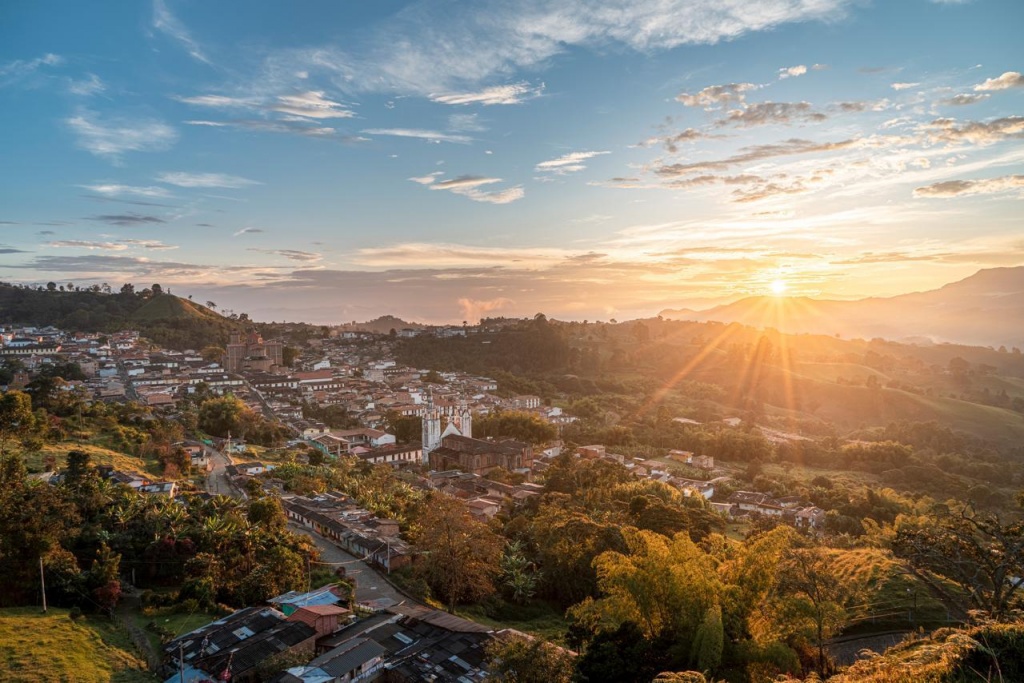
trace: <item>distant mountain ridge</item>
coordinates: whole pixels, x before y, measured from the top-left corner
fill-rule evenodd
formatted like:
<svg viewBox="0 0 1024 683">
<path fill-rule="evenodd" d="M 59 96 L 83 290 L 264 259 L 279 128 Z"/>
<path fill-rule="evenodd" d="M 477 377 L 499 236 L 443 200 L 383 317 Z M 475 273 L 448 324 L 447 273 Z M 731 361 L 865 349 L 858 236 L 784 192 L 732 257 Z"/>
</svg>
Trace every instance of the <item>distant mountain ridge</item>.
<svg viewBox="0 0 1024 683">
<path fill-rule="evenodd" d="M 735 322 L 756 327 L 772 327 L 786 333 L 838 334 L 845 337 L 928 340 L 986 346 L 1024 347 L 1024 266 L 980 270 L 973 275 L 935 290 L 911 293 L 885 298 L 870 298 L 850 301 L 820 300 L 804 297 L 750 297 L 706 310 L 668 309 L 660 313 L 667 319 L 702 321 Z"/>
</svg>

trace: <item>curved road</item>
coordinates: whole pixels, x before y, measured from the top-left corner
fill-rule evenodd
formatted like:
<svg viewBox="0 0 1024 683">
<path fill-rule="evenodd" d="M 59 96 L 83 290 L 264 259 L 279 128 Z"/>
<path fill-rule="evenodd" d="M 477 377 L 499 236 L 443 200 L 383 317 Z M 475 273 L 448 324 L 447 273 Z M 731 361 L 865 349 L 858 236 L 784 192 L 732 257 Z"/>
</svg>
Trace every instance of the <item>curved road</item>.
<svg viewBox="0 0 1024 683">
<path fill-rule="evenodd" d="M 290 522 L 289 529 L 295 532 L 304 534 L 313 539 L 321 553 L 320 562 L 333 568 L 344 567 L 347 575 L 356 581 L 355 597 L 357 602 L 365 602 L 379 600 L 392 602 L 382 603 L 382 606 L 412 601 L 403 595 L 373 568 L 363 561 L 343 550 L 330 541 L 310 530 Z"/>
</svg>

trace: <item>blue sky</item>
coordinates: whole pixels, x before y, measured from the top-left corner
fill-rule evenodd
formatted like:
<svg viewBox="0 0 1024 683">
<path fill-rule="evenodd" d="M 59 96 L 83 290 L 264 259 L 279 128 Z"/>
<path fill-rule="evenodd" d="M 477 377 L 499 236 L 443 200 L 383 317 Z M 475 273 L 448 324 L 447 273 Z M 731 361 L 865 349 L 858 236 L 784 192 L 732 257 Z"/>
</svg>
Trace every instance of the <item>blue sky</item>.
<svg viewBox="0 0 1024 683">
<path fill-rule="evenodd" d="M 173 291 L 260 319 L 333 323 L 392 314 L 429 323 L 533 313 L 588 320 L 655 315 L 661 308 L 699 307 L 784 287 L 787 294 L 835 298 L 888 295 L 940 286 L 982 268 L 1024 264 L 1024 50 L 1019 37 L 1024 4 L 1016 0 L 870 2 L 866 0 L 528 0 L 521 2 L 214 2 L 91 3 L 14 0 L 0 12 L 0 279 L 11 282 L 159 283 Z"/>
</svg>

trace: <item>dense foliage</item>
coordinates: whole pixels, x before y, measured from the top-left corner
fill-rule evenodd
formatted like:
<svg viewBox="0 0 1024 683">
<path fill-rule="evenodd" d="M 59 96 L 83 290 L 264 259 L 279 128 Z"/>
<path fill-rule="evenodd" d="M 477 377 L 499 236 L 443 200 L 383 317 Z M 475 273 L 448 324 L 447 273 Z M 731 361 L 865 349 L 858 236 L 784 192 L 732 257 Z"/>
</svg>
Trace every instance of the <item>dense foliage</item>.
<svg viewBox="0 0 1024 683">
<path fill-rule="evenodd" d="M 126 283 L 116 293 L 107 285 L 96 285 L 83 289 L 70 284 L 33 288 L 0 283 L 0 309 L 3 313 L 3 322 L 39 326 L 55 326 L 68 331 L 110 333 L 132 328 L 161 346 L 174 349 L 200 349 L 211 344 L 227 344 L 229 330 L 237 328 L 238 323 L 215 313 L 208 308 L 163 292 L 159 285 L 139 290 Z"/>
</svg>

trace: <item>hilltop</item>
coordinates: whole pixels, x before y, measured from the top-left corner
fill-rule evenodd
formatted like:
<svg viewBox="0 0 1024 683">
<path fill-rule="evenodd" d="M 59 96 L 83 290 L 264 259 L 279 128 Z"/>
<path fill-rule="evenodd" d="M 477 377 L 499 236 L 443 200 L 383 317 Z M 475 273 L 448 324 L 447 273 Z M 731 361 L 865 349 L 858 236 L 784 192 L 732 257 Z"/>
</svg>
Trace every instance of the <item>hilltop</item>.
<svg viewBox="0 0 1024 683">
<path fill-rule="evenodd" d="M 667 319 L 702 321 L 736 322 L 757 327 L 771 327 L 787 333 L 837 334 L 846 337 L 898 339 L 921 338 L 935 342 L 947 342 L 989 346 L 1024 347 L 1024 266 L 982 270 L 967 278 L 930 291 L 912 293 L 886 298 L 870 298 L 850 301 L 820 300 L 804 297 L 750 297 L 705 310 L 669 309 L 660 312 Z"/>
<path fill-rule="evenodd" d="M 118 292 L 106 292 L 97 287 L 81 290 L 35 289 L 0 283 L 0 323 L 39 326 L 53 326 L 70 331 L 110 333 L 129 328 L 138 329 L 142 335 L 163 346 L 174 349 L 199 348 L 213 344 L 225 345 L 230 330 L 238 327 L 242 322 L 221 315 L 206 307 L 168 293 L 147 289 L 137 292 L 128 284 Z"/>
<path fill-rule="evenodd" d="M 428 326 L 418 323 L 412 323 L 391 315 L 385 315 L 372 320 L 360 323 L 355 322 L 344 324 L 340 326 L 342 330 L 361 331 L 383 334 L 387 334 L 393 329 L 397 331 L 405 328 L 418 330 L 426 328 Z"/>
</svg>

